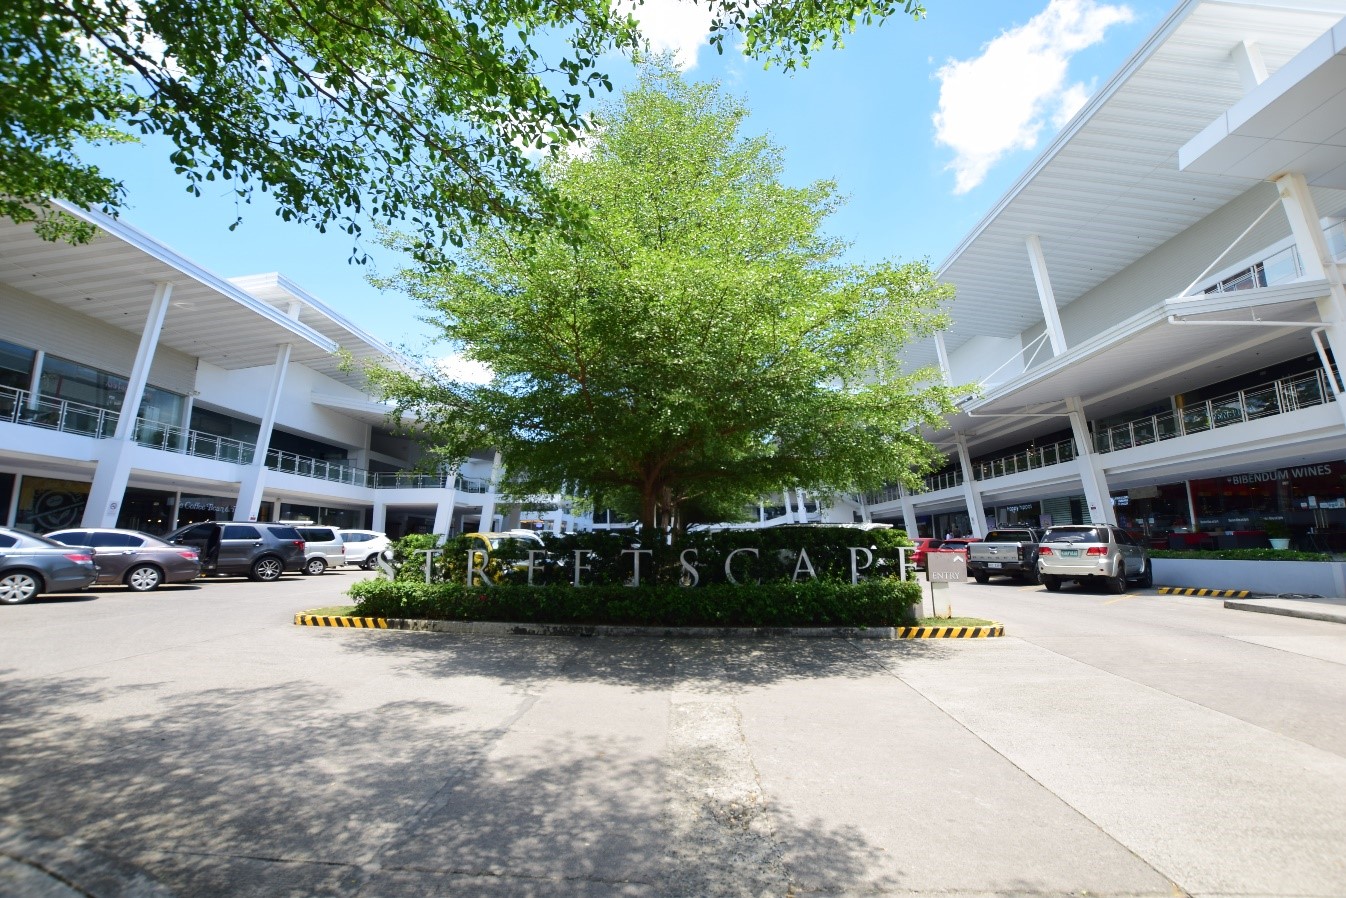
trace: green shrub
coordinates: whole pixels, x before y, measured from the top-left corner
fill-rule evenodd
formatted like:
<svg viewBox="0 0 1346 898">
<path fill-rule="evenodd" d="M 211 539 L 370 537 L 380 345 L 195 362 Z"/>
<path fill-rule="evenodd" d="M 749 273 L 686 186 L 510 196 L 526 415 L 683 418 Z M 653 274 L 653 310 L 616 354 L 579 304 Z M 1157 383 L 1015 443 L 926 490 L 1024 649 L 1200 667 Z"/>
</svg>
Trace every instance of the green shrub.
<svg viewBox="0 0 1346 898">
<path fill-rule="evenodd" d="M 378 578 L 355 583 L 348 592 L 356 601 L 355 615 L 371 617 L 533 623 L 609 624 L 651 626 L 769 627 L 896 626 L 909 619 L 922 596 L 920 583 L 881 576 L 854 585 L 833 580 L 778 581 L 754 585 L 707 584 L 693 589 L 666 584 L 635 588 L 610 583 L 577 587 L 556 584 L 533 587 L 505 584 L 489 588 L 453 581 L 429 583 Z"/>
<path fill-rule="evenodd" d="M 1183 550 L 1150 550 L 1150 556 L 1155 559 L 1241 560 L 1329 562 L 1335 560 L 1331 554 L 1264 548 L 1247 549 Z"/>
</svg>

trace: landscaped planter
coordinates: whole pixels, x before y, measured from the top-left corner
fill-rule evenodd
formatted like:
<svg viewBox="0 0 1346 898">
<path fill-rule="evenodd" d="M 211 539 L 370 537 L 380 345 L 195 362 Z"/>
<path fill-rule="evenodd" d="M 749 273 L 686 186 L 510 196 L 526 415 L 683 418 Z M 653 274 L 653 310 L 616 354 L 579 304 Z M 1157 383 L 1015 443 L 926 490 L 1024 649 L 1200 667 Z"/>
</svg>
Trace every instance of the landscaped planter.
<svg viewBox="0 0 1346 898">
<path fill-rule="evenodd" d="M 1275 594 L 1293 593 L 1326 596 L 1346 596 L 1346 562 L 1269 561 L 1265 560 L 1220 560 L 1156 558 L 1152 561 L 1155 585 L 1162 586 L 1249 590 L 1256 593 Z"/>
</svg>

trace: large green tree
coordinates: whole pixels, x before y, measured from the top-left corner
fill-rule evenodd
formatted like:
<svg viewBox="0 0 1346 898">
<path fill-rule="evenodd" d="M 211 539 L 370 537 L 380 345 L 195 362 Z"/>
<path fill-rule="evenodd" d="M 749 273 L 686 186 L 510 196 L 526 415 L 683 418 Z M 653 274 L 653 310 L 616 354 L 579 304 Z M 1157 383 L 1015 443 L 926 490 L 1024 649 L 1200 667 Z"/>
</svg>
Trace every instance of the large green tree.
<svg viewBox="0 0 1346 898">
<path fill-rule="evenodd" d="M 424 302 L 448 345 L 489 368 L 494 377 L 485 385 L 385 371 L 378 375 L 389 396 L 416 414 L 446 463 L 487 445 L 500 449 L 516 495 L 579 488 L 599 497 L 630 497 L 645 524 L 679 524 L 678 510 L 691 500 L 722 505 L 792 485 L 817 490 L 865 490 L 900 481 L 911 484 L 941 456 L 915 432 L 951 409 L 949 392 L 930 371 L 903 372 L 896 354 L 912 335 L 927 335 L 946 324 L 937 307 L 951 295 L 924 263 L 845 264 L 843 242 L 823 236 L 822 224 L 838 203 L 834 183 L 822 182 L 800 188 L 781 183 L 781 152 L 765 138 L 740 133 L 747 109 L 712 85 L 687 83 L 665 65 L 651 65 L 636 87 L 603 114 L 585 151 L 546 165 L 542 176 L 564 200 L 589 209 L 587 229 L 577 242 L 558 230 L 524 233 L 498 227 L 477 233 L 448 264 L 413 267 L 391 281 Z"/>
<path fill-rule="evenodd" d="M 365 218 L 396 223 L 431 249 L 486 221 L 554 223 L 572 211 L 542 182 L 523 148 L 566 143 L 579 133 L 583 100 L 608 83 L 602 54 L 636 50 L 642 41 L 633 19 L 608 0 L 85 0 L 8 0 L 0 5 L 0 214 L 16 220 L 39 220 L 50 237 L 73 221 L 51 217 L 48 196 L 115 212 L 125 199 L 121 182 L 80 158 L 87 144 L 151 134 L 167 135 L 175 147 L 171 160 L 193 192 L 214 179 L 229 181 L 244 202 L 256 187 L 273 194 L 280 216 L 358 234 Z M 917 0 L 819 0 L 803 4 L 705 0 L 713 13 L 712 44 L 740 32 L 750 53 L 791 67 L 863 22 L 922 12 Z M 87 228 L 64 232 L 78 240 Z"/>
</svg>

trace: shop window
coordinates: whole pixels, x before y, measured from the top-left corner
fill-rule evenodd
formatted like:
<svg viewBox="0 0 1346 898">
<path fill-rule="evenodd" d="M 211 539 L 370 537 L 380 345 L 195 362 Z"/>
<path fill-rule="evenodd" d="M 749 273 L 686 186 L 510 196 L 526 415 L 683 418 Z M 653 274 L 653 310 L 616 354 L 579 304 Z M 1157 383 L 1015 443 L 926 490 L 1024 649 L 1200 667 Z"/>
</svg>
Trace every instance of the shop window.
<svg viewBox="0 0 1346 898">
<path fill-rule="evenodd" d="M 15 523 L 16 527 L 40 533 L 77 526 L 83 518 L 90 488 L 90 483 L 26 476 L 21 479 L 19 502 Z"/>
<path fill-rule="evenodd" d="M 36 355 L 36 351 L 0 340 L 0 386 L 20 390 L 26 390 L 30 387 L 33 367 Z"/>
</svg>

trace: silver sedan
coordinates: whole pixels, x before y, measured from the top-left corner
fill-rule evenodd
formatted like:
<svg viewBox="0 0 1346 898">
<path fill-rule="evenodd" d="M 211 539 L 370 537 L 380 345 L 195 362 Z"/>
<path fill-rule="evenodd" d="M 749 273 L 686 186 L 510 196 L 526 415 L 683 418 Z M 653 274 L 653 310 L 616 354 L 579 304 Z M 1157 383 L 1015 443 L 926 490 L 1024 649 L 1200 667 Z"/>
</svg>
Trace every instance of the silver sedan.
<svg viewBox="0 0 1346 898">
<path fill-rule="evenodd" d="M 42 593 L 79 591 L 93 584 L 97 574 L 91 549 L 86 546 L 73 547 L 27 532 L 0 527 L 0 604 L 19 604 L 32 600 Z"/>
</svg>

